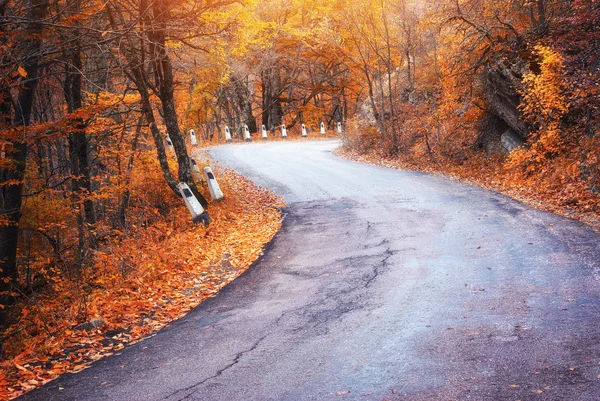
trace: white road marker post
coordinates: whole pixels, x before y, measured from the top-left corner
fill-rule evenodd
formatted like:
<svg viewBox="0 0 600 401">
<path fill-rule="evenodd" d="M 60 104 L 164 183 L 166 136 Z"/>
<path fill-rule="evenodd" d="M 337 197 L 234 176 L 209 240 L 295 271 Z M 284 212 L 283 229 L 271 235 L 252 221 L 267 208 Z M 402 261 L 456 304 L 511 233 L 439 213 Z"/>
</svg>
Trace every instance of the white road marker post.
<svg viewBox="0 0 600 401">
<path fill-rule="evenodd" d="M 219 200 L 224 198 L 223 192 L 222 192 L 218 183 L 210 167 L 206 166 L 204 169 L 205 178 L 208 185 L 209 190 L 212 200 Z"/>
<path fill-rule="evenodd" d="M 195 223 L 201 223 L 207 226 L 210 222 L 210 218 L 198 200 L 194 195 L 186 183 L 181 182 L 178 184 L 178 188 L 183 199 L 186 205 L 192 216 L 192 221 Z"/>
<path fill-rule="evenodd" d="M 265 125 L 262 125 L 262 138 L 263 140 L 267 140 L 267 131 Z"/>
<path fill-rule="evenodd" d="M 321 135 L 325 135 L 326 134 L 325 125 L 322 121 L 320 124 L 320 133 Z"/>
<path fill-rule="evenodd" d="M 340 122 L 337 123 L 337 128 L 338 134 L 340 134 L 341 136 L 342 132 L 342 123 Z"/>
<path fill-rule="evenodd" d="M 202 182 L 203 180 L 203 176 L 201 171 L 195 159 L 191 156 L 189 156 L 189 158 L 192 170 L 192 174 L 197 181 Z"/>
<path fill-rule="evenodd" d="M 168 134 L 166 136 L 166 141 L 169 151 L 173 152 L 174 150 L 174 148 L 171 140 Z"/>
<path fill-rule="evenodd" d="M 244 125 L 244 129 L 245 141 L 247 142 L 251 142 L 252 140 L 251 138 L 249 129 L 247 125 Z"/>
<path fill-rule="evenodd" d="M 283 139 L 287 139 L 287 130 L 285 124 L 282 124 L 281 128 L 282 136 Z"/>
<path fill-rule="evenodd" d="M 305 124 L 302 124 L 302 137 L 306 137 L 308 136 Z"/>
<path fill-rule="evenodd" d="M 232 138 L 230 130 L 228 126 L 225 126 L 224 130 L 225 130 L 226 143 L 227 142 L 232 142 Z"/>
<path fill-rule="evenodd" d="M 191 128 L 189 133 L 190 135 L 190 141 L 192 146 L 196 146 L 197 144 L 197 140 L 195 135 L 195 131 L 192 129 Z"/>
</svg>

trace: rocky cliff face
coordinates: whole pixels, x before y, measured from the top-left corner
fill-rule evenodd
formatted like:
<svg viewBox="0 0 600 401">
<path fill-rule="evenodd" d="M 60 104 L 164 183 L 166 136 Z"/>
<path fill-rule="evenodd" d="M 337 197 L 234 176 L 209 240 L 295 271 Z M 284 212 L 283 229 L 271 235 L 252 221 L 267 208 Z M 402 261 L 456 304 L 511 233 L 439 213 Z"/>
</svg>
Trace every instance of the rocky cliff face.
<svg viewBox="0 0 600 401">
<path fill-rule="evenodd" d="M 527 63 L 515 54 L 509 60 L 506 54 L 501 54 L 490 60 L 482 75 L 487 101 L 487 118 L 481 126 L 480 139 L 479 145 L 489 152 L 505 151 L 509 152 L 523 144 L 529 134 L 529 130 L 523 119 L 518 107 L 520 103 L 520 97 L 517 90 L 521 84 L 522 77 L 527 68 Z"/>
</svg>

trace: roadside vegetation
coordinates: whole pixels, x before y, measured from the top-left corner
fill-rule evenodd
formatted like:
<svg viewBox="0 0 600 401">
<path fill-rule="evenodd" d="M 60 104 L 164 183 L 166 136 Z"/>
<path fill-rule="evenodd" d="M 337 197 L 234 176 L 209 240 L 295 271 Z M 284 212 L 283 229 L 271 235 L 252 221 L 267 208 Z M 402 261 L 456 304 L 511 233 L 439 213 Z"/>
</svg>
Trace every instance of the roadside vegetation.
<svg viewBox="0 0 600 401">
<path fill-rule="evenodd" d="M 372 96 L 344 132 L 342 153 L 351 158 L 396 167 L 437 172 L 501 191 L 537 207 L 575 218 L 600 228 L 600 141 L 597 100 L 600 78 L 600 25 L 600 6 L 594 1 L 539 1 L 516 1 L 494 2 L 482 1 L 440 2 L 429 13 L 413 8 L 410 37 L 413 42 L 405 56 L 399 53 L 389 60 L 386 52 L 379 54 L 374 49 L 387 49 L 388 37 L 384 22 L 377 31 L 382 35 L 364 35 L 365 47 L 372 47 L 374 61 L 371 68 Z M 382 66 L 388 75 L 380 74 Z"/>
<path fill-rule="evenodd" d="M 46 256 L 47 244 L 31 241 L 24 280 L 30 287 L 15 288 L 17 302 L 5 309 L 5 315 L 11 323 L 3 333 L 5 359 L 0 365 L 0 399 L 10 399 L 47 382 L 64 373 L 79 371 L 98 359 L 118 352 L 184 315 L 204 300 L 217 294 L 221 288 L 246 270 L 262 253 L 262 247 L 271 240 L 281 225 L 281 200 L 230 170 L 217 168 L 215 172 L 226 199 L 209 204 L 212 222 L 208 227 L 192 224 L 189 213 L 181 200 L 165 185 L 155 155 L 142 154 L 132 171 L 131 206 L 127 226 L 122 229 L 102 228 L 106 233 L 81 267 L 71 264 L 73 249 L 63 249 L 60 253 Z M 45 236 L 69 232 L 69 227 L 75 224 L 66 204 L 40 199 L 36 202 L 24 202 L 24 215 L 42 224 Z M 201 192 L 208 192 L 203 185 L 199 185 Z M 106 199 L 111 199 L 115 193 L 108 193 Z"/>
</svg>

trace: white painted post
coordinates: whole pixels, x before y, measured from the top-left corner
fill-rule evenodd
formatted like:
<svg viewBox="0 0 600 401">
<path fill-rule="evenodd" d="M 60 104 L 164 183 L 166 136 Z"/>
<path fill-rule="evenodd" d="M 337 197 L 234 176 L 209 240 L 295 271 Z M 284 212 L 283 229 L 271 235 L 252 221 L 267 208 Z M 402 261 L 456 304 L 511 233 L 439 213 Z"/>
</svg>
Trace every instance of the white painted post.
<svg viewBox="0 0 600 401">
<path fill-rule="evenodd" d="M 173 145 L 171 140 L 168 134 L 166 136 L 166 141 L 168 148 L 170 151 L 174 151 Z"/>
<path fill-rule="evenodd" d="M 244 125 L 244 129 L 245 137 L 246 142 L 251 142 L 252 139 L 251 138 L 249 129 L 247 125 Z"/>
<path fill-rule="evenodd" d="M 324 135 L 326 134 L 325 125 L 322 121 L 320 124 L 320 134 Z"/>
<path fill-rule="evenodd" d="M 195 179 L 201 182 L 203 181 L 203 178 L 201 170 L 200 170 L 198 165 L 194 158 L 191 156 L 189 156 L 190 163 L 192 168 L 192 173 Z"/>
<path fill-rule="evenodd" d="M 281 130 L 282 134 L 282 138 L 287 138 L 287 132 L 285 124 L 282 124 Z"/>
<path fill-rule="evenodd" d="M 265 140 L 267 139 L 267 131 L 265 125 L 262 125 L 262 139 Z"/>
<path fill-rule="evenodd" d="M 212 200 L 219 200 L 225 198 L 216 179 L 210 167 L 206 166 L 204 169 L 205 178 L 208 185 L 209 190 Z"/>
<path fill-rule="evenodd" d="M 192 216 L 192 221 L 195 223 L 202 223 L 208 225 L 210 221 L 209 217 L 198 200 L 194 195 L 186 183 L 182 182 L 178 184 L 178 188 L 186 205 Z"/>
<path fill-rule="evenodd" d="M 232 142 L 232 138 L 230 130 L 228 126 L 225 126 L 225 132 L 226 142 Z"/>
<path fill-rule="evenodd" d="M 337 128 L 338 134 L 342 134 L 342 123 L 340 122 L 337 123 Z"/>
<path fill-rule="evenodd" d="M 305 124 L 302 124 L 302 137 L 307 137 L 307 135 L 308 137 L 306 128 Z"/>
<path fill-rule="evenodd" d="M 195 135 L 195 131 L 192 129 L 190 129 L 190 139 L 192 147 L 197 145 L 197 140 Z"/>
</svg>

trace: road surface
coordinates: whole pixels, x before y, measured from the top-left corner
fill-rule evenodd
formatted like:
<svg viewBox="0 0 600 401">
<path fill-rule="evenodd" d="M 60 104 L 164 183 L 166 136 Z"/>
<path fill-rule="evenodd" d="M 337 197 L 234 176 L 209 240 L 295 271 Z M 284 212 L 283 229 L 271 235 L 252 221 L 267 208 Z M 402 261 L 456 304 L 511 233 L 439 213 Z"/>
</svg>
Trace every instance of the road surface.
<svg viewBox="0 0 600 401">
<path fill-rule="evenodd" d="M 347 161 L 331 154 L 338 142 L 260 143 L 218 147 L 211 152 L 222 165 L 231 167 L 285 197 L 288 204 L 283 227 L 258 262 L 223 291 L 154 336 L 125 350 L 121 355 L 105 358 L 81 373 L 67 375 L 23 397 L 23 400 L 222 400 L 599 400 L 600 392 L 600 235 L 577 222 L 531 208 L 504 196 L 437 176 L 394 170 Z"/>
</svg>

